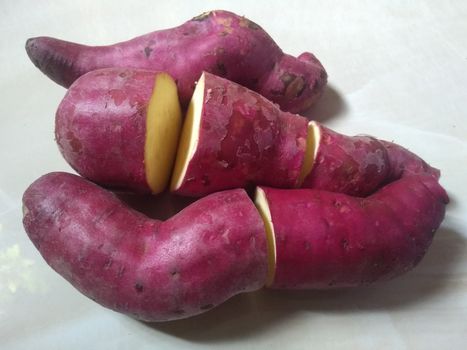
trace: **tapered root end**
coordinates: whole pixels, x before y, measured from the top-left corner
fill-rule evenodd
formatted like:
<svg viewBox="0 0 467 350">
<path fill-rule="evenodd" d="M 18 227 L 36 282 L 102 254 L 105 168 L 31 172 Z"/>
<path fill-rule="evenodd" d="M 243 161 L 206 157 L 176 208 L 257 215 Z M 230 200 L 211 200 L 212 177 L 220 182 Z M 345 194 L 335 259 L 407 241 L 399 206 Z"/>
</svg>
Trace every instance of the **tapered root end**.
<svg viewBox="0 0 467 350">
<path fill-rule="evenodd" d="M 81 75 L 86 72 L 80 72 L 75 63 L 78 55 L 79 45 L 48 37 L 37 37 L 35 38 L 31 38 L 26 41 L 25 48 L 28 55 L 33 64 L 52 80 L 58 84 L 67 88 Z"/>
</svg>

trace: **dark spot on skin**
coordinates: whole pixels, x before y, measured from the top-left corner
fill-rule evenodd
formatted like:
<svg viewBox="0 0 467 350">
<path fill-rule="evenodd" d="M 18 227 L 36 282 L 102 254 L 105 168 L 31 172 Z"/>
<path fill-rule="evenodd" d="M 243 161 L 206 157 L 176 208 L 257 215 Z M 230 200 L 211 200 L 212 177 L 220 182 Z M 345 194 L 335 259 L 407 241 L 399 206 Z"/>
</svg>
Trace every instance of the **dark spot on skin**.
<svg viewBox="0 0 467 350">
<path fill-rule="evenodd" d="M 144 287 L 143 286 L 141 283 L 136 283 L 134 287 L 137 293 L 139 293 L 143 292 Z"/>
<path fill-rule="evenodd" d="M 217 69 L 220 75 L 222 76 L 226 76 L 227 72 L 226 68 L 224 64 L 225 63 L 219 62 L 217 62 Z"/>
<path fill-rule="evenodd" d="M 174 314 L 181 315 L 185 314 L 185 311 L 182 309 L 175 309 L 173 312 Z"/>
<path fill-rule="evenodd" d="M 99 250 L 102 249 L 102 248 L 104 244 L 98 244 L 100 245 L 96 248 Z"/>
<path fill-rule="evenodd" d="M 207 12 L 205 12 L 193 18 L 192 17 L 192 21 L 203 21 L 208 18 L 211 14 L 213 12 L 209 11 Z"/>
<path fill-rule="evenodd" d="M 341 244 L 343 248 L 347 250 L 349 245 L 348 242 L 348 240 L 346 239 L 342 239 Z"/>
<path fill-rule="evenodd" d="M 177 271 L 172 271 L 170 274 L 173 279 L 178 279 L 179 277 L 179 272 Z"/>
<path fill-rule="evenodd" d="M 117 273 L 117 277 L 120 278 L 123 276 L 126 268 L 123 266 L 121 266 L 118 271 Z"/>
<path fill-rule="evenodd" d="M 339 208 L 342 206 L 341 202 L 337 201 L 339 200 L 334 200 L 333 203 L 334 207 Z"/>
<path fill-rule="evenodd" d="M 296 78 L 286 85 L 285 93 L 285 97 L 288 99 L 296 98 L 300 96 L 303 92 L 305 89 L 306 85 L 304 79 L 301 77 L 296 77 Z"/>
<path fill-rule="evenodd" d="M 126 72 L 125 71 L 120 73 L 119 72 L 119 77 L 124 78 L 127 76 Z"/>
<path fill-rule="evenodd" d="M 79 153 L 82 148 L 82 145 L 80 141 L 75 136 L 73 132 L 69 131 L 66 136 L 68 140 L 70 146 L 71 146 L 73 153 Z"/>
<path fill-rule="evenodd" d="M 330 287 L 335 285 L 336 283 L 336 281 L 335 280 L 331 280 L 328 284 L 329 287 L 330 285 Z"/>
<path fill-rule="evenodd" d="M 149 47 L 145 47 L 144 49 L 144 53 L 147 59 L 148 57 L 149 59 L 149 55 L 150 56 L 152 51 L 154 50 Z"/>
<path fill-rule="evenodd" d="M 257 86 L 257 85 L 259 81 L 259 79 L 257 78 L 253 78 L 251 81 L 252 86 Z"/>
<path fill-rule="evenodd" d="M 210 185 L 210 181 L 208 176 L 207 175 L 203 175 L 201 179 L 201 182 L 203 186 L 208 186 Z"/>
<path fill-rule="evenodd" d="M 212 304 L 207 304 L 202 306 L 201 305 L 200 310 L 208 310 L 214 307 L 214 305 Z"/>
</svg>

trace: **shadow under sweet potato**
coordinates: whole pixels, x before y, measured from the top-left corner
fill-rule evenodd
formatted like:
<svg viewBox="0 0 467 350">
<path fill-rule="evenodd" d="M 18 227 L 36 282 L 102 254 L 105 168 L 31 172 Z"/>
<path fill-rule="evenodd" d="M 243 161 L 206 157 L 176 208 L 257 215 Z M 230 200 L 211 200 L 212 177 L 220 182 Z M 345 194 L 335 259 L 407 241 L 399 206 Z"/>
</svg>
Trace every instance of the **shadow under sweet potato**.
<svg viewBox="0 0 467 350">
<path fill-rule="evenodd" d="M 308 110 L 302 113 L 303 116 L 310 120 L 314 120 L 323 123 L 341 116 L 345 115 L 348 109 L 347 105 L 345 101 L 340 94 L 332 85 L 328 84 L 325 89 L 323 94 L 319 100 Z"/>
<path fill-rule="evenodd" d="M 127 193 L 116 193 L 118 197 L 130 207 L 154 219 L 162 220 L 166 220 L 176 214 L 189 205 L 197 200 L 199 198 L 194 198 L 178 196 L 167 191 L 157 195 L 142 195 Z"/>
<path fill-rule="evenodd" d="M 163 323 L 143 323 L 148 327 L 187 340 L 203 343 L 212 343 L 253 336 L 279 323 L 286 323 L 288 318 L 298 312 L 344 314 L 356 314 L 360 312 L 379 310 L 396 310 L 426 302 L 440 294 L 447 288 L 452 277 L 452 272 L 462 256 L 467 253 L 467 242 L 460 233 L 448 228 L 440 228 L 430 249 L 424 259 L 413 271 L 391 281 L 378 283 L 371 286 L 349 289 L 318 291 L 285 291 L 264 289 L 254 293 L 239 295 L 207 313 L 187 319 Z"/>
</svg>

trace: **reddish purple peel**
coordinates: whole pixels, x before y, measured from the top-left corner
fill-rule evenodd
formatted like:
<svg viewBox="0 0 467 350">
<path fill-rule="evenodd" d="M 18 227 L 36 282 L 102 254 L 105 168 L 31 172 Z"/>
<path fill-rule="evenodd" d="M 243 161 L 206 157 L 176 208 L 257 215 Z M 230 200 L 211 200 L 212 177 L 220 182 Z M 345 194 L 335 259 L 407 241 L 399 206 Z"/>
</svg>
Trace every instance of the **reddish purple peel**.
<svg viewBox="0 0 467 350">
<path fill-rule="evenodd" d="M 45 74 L 60 85 L 67 87 L 80 76 L 95 69 L 111 67 L 130 67 L 167 72 L 176 79 L 182 105 L 186 107 L 193 93 L 196 81 L 204 70 L 234 81 L 261 93 L 265 97 L 281 105 L 283 109 L 293 112 L 305 111 L 322 93 L 327 81 L 327 75 L 321 63 L 310 53 L 305 53 L 296 58 L 285 54 L 262 28 L 245 18 L 226 11 L 211 11 L 194 18 L 178 27 L 153 32 L 128 41 L 106 46 L 86 46 L 47 37 L 30 38 L 26 43 L 26 50 L 33 63 Z"/>
<path fill-rule="evenodd" d="M 357 136 L 351 137 L 337 133 L 315 122 L 315 124 L 319 129 L 320 138 L 317 152 L 311 172 L 305 179 L 301 187 L 304 188 L 311 188 L 343 193 L 356 196 L 365 196 L 372 193 L 384 183 L 388 177 L 390 169 L 387 155 L 384 147 L 377 139 L 367 136 Z"/>
<path fill-rule="evenodd" d="M 431 243 L 433 236 L 443 219 L 448 198 L 444 190 L 433 177 L 420 175 L 405 177 L 386 186 L 368 198 L 359 198 L 337 193 L 307 189 L 297 190 L 284 190 L 264 188 L 270 210 L 274 228 L 276 249 L 276 272 L 272 288 L 303 289 L 319 289 L 357 286 L 393 278 L 410 270 L 421 260 Z"/>
<path fill-rule="evenodd" d="M 288 188 L 297 186 L 306 146 L 307 119 L 281 111 L 277 106 L 260 95 L 240 85 L 208 73 L 204 73 L 204 85 L 203 100 L 193 102 L 202 104 L 200 122 L 199 135 L 191 135 L 197 138 L 196 149 L 188 164 L 179 186 L 171 187 L 176 193 L 191 196 L 200 196 L 223 189 L 245 187 L 251 184 L 259 184 L 283 188 Z M 179 150 L 178 157 L 182 157 L 188 150 Z"/>
<path fill-rule="evenodd" d="M 154 87 L 155 73 L 150 71 L 114 68 L 90 72 L 83 76 L 71 86 L 61 103 L 56 113 L 55 128 L 56 141 L 63 156 L 74 169 L 83 176 L 97 183 L 116 188 L 129 188 L 138 192 L 149 192 L 149 187 L 146 180 L 144 161 L 144 153 L 146 129 L 146 117 L 147 107 Z"/>
<path fill-rule="evenodd" d="M 439 170 L 432 167 L 415 154 L 396 144 L 374 138 L 370 136 L 349 136 L 338 133 L 316 122 L 311 122 L 314 128 L 318 129 L 319 138 L 315 158 L 310 173 L 305 178 L 301 186 L 303 188 L 310 188 L 342 193 L 355 196 L 364 197 L 373 193 L 384 185 L 394 181 L 404 176 L 413 175 L 424 175 L 433 176 L 435 180 L 439 178 Z"/>
<path fill-rule="evenodd" d="M 82 45 L 69 42 L 49 37 L 39 37 L 27 39 L 25 47 L 27 54 L 35 66 L 56 83 L 67 88 L 77 79 L 91 69 L 85 69 L 82 65 L 77 63 L 84 59 L 80 58 L 81 52 L 88 50 L 87 46 Z"/>
<path fill-rule="evenodd" d="M 425 174 L 431 176 L 436 179 L 439 179 L 440 175 L 440 171 L 437 169 L 432 167 L 415 154 L 401 146 L 392 142 L 385 141 L 381 140 L 382 145 L 385 147 L 391 167 L 391 173 L 389 177 L 392 179 L 396 179 L 405 176 L 410 175 Z"/>
<path fill-rule="evenodd" d="M 254 205 L 243 190 L 234 190 L 217 193 L 199 200 L 165 222 L 150 219 L 126 206 L 112 194 L 77 176 L 64 173 L 50 173 L 35 181 L 26 191 L 23 197 L 24 213 L 24 226 L 30 238 L 48 264 L 82 293 L 104 306 L 146 321 L 163 321 L 184 318 L 204 312 L 218 305 L 236 294 L 256 290 L 263 286 L 267 272 L 267 254 L 263 223 Z"/>
</svg>

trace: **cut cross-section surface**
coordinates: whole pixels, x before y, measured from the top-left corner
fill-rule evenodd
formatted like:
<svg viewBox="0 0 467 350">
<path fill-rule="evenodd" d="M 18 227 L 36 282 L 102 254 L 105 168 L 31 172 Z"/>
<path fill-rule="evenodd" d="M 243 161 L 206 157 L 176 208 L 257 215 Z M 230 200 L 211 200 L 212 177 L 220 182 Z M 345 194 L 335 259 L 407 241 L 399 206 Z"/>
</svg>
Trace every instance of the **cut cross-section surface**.
<svg viewBox="0 0 467 350">
<path fill-rule="evenodd" d="M 305 179 L 310 173 L 313 167 L 315 159 L 317 154 L 320 141 L 320 127 L 314 122 L 312 121 L 308 123 L 307 133 L 306 150 L 303 164 L 299 178 L 298 187 L 301 187 Z"/>
<path fill-rule="evenodd" d="M 276 246 L 274 230 L 271 214 L 268 202 L 265 193 L 261 188 L 257 187 L 255 195 L 255 204 L 264 222 L 267 241 L 268 253 L 268 274 L 265 286 L 271 286 L 274 280 L 276 261 Z"/>
<path fill-rule="evenodd" d="M 184 123 L 178 148 L 174 170 L 171 183 L 171 190 L 176 191 L 181 185 L 185 177 L 188 165 L 195 152 L 199 137 L 199 133 L 202 109 L 204 97 L 204 91 L 205 75 L 203 74 L 197 83 L 196 89 L 190 102 Z"/>
<path fill-rule="evenodd" d="M 172 78 L 167 74 L 163 73 L 156 74 L 154 89 L 148 107 L 146 121 L 145 164 L 147 182 L 153 193 L 159 193 L 165 190 L 169 182 L 172 171 L 178 143 L 181 126 L 182 122 L 181 111 L 178 98 L 176 85 Z"/>
</svg>

